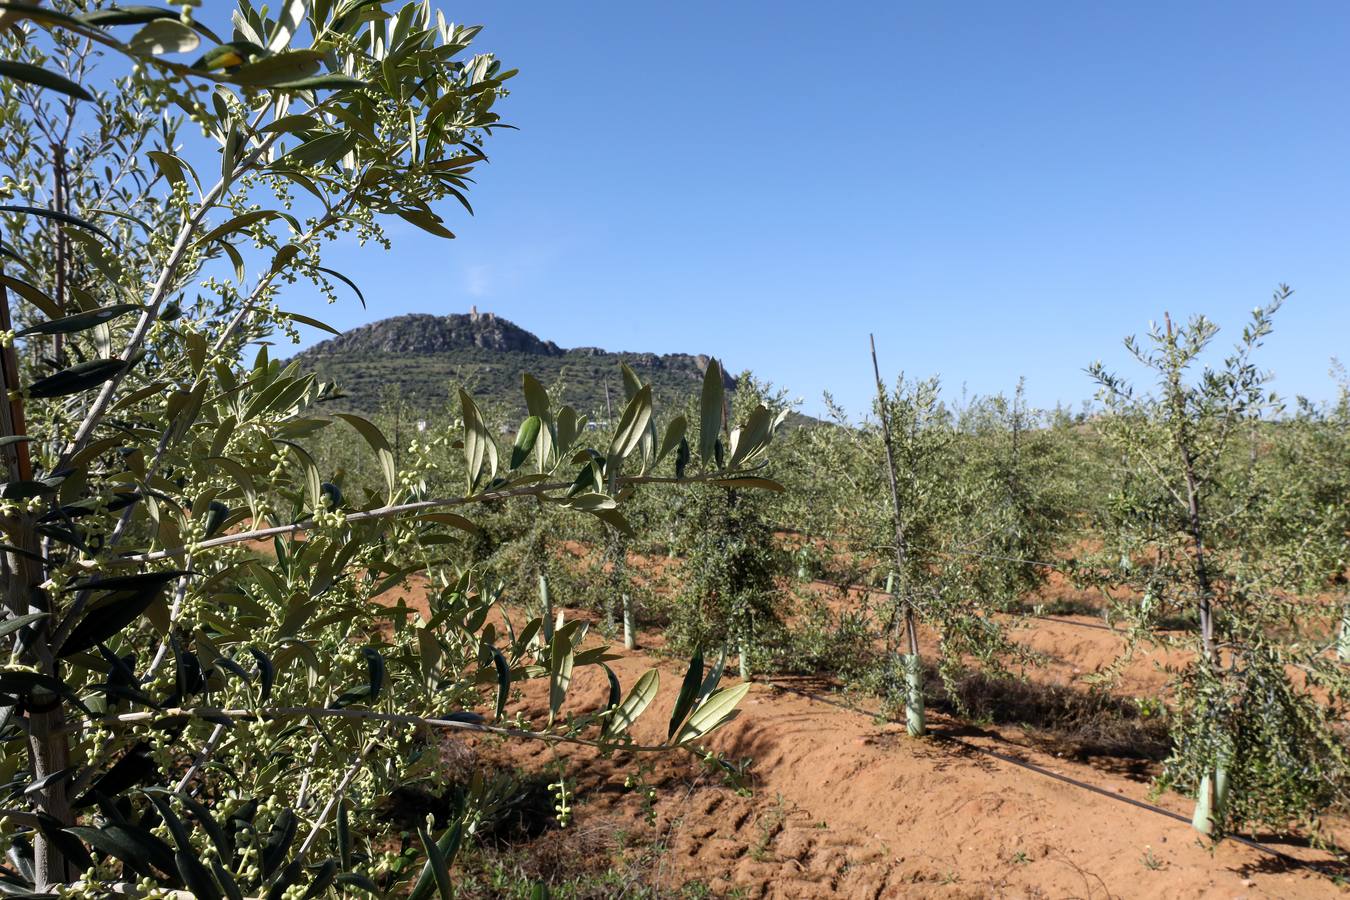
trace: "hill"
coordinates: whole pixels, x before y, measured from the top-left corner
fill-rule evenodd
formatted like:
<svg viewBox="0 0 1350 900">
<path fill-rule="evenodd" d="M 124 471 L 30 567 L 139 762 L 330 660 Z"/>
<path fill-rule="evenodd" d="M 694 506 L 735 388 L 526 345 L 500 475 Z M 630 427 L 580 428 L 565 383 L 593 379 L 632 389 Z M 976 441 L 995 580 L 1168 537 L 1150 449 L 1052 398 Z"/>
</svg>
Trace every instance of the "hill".
<svg viewBox="0 0 1350 900">
<path fill-rule="evenodd" d="M 526 371 L 542 381 L 556 402 L 566 403 L 595 420 L 604 421 L 621 411 L 624 400 L 620 361 L 628 363 L 644 382 L 651 383 L 660 407 L 682 402 L 699 390 L 710 358 L 704 355 L 612 352 L 593 347 L 565 349 L 493 314 L 474 312 L 441 316 L 422 314 L 402 315 L 361 326 L 305 350 L 294 357 L 323 380 L 335 382 L 346 396 L 336 404 L 359 412 L 372 413 L 387 399 L 402 398 L 416 411 L 432 414 L 445 410 L 453 388 L 463 384 L 485 408 L 522 415 L 521 377 Z M 728 376 L 727 387 L 734 389 L 736 381 Z"/>
</svg>

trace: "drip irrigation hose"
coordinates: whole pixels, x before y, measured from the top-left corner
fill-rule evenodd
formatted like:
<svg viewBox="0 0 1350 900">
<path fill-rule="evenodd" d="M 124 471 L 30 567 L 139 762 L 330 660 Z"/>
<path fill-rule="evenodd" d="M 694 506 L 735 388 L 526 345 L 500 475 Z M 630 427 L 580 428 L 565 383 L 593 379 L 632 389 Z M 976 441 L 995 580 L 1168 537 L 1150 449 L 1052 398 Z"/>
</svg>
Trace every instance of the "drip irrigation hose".
<svg viewBox="0 0 1350 900">
<path fill-rule="evenodd" d="M 935 738 L 997 759 L 1073 786 L 1087 790 L 1105 797 L 1191 825 L 1191 818 L 1150 803 L 1118 794 L 1028 761 L 992 749 L 979 746 L 949 735 L 934 733 Z M 1280 859 L 1291 867 L 1310 869 L 1329 876 L 1337 873 L 1326 871 L 1323 866 L 1303 860 L 1250 838 L 1237 834 L 1227 834 L 1225 838 Z"/>
<path fill-rule="evenodd" d="M 1191 821 L 1188 817 L 1153 804 L 1116 793 L 1014 756 L 935 731 L 929 731 L 932 738 L 967 749 L 1081 789 L 1190 825 Z M 1342 874 L 1320 864 L 1303 860 L 1253 839 L 1237 834 L 1228 834 L 1225 838 L 1276 858 L 1293 868 L 1306 869 L 1327 877 Z M 763 683 L 776 689 L 800 695 L 819 702 L 825 702 L 858 715 L 872 715 L 851 705 L 822 697 L 810 691 L 767 680 Z"/>
</svg>

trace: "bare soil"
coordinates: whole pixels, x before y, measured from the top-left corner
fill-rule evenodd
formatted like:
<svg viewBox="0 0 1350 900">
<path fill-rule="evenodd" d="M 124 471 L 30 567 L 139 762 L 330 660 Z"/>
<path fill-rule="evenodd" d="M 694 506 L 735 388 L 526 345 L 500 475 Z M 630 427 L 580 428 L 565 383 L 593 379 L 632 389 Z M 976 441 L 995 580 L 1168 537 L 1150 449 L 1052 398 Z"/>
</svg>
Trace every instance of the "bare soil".
<svg viewBox="0 0 1350 900">
<path fill-rule="evenodd" d="M 774 677 L 754 684 L 738 718 L 716 735 L 711 745 L 733 760 L 751 758 L 750 791 L 740 790 L 695 757 L 678 753 L 654 759 L 647 780 L 655 789 L 654 801 L 623 784 L 634 758 L 597 759 L 591 751 L 567 752 L 578 795 L 573 821 L 564 829 L 549 827 L 521 846 L 528 876 L 549 879 L 581 871 L 623 873 L 590 890 L 589 896 L 622 896 L 654 891 L 683 897 L 1027 897 L 1318 898 L 1348 896 L 1345 865 L 1329 852 L 1268 836 L 1261 840 L 1279 856 L 1230 840 L 1208 848 L 1189 826 L 1190 801 L 1177 795 L 1149 796 L 1157 752 L 1117 744 L 1109 753 L 1046 739 L 1036 728 L 996 721 L 973 724 L 935 710 L 930 716 L 931 735 L 917 740 L 877 715 L 875 705 L 842 693 L 826 678 Z M 1069 691 L 1117 659 L 1123 639 L 1090 616 L 1066 614 L 1019 631 L 1019 640 L 1043 654 L 1047 664 L 1030 672 L 1032 686 Z M 685 665 L 660 654 L 661 634 L 643 633 L 641 647 L 611 664 L 627 689 L 648 667 L 659 669 L 663 689 L 634 732 L 640 743 L 661 742 Z M 1167 678 L 1165 658 L 1142 655 L 1130 660 L 1114 689 L 1121 698 L 1157 695 Z M 544 744 L 476 742 L 470 751 L 530 771 L 543 771 L 559 758 Z M 600 708 L 608 695 L 604 675 L 596 666 L 578 670 L 565 709 L 581 712 Z M 538 721 L 547 715 L 547 683 L 528 683 L 518 706 Z M 1329 836 L 1342 846 L 1350 840 L 1350 828 L 1338 821 Z M 410 605 L 418 605 L 420 587 L 414 580 L 402 594 Z M 1174 817 L 1139 804 L 1157 805 Z"/>
</svg>

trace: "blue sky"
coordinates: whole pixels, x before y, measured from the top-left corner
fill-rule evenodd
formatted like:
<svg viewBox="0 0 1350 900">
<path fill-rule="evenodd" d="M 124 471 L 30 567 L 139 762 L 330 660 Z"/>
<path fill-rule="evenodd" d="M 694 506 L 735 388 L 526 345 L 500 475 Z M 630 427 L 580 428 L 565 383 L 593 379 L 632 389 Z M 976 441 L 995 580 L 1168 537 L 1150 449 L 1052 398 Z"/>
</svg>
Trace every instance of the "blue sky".
<svg viewBox="0 0 1350 900">
<path fill-rule="evenodd" d="M 1330 358 L 1350 359 L 1350 16 L 1349 4 L 1165 3 L 467 3 L 445 3 L 449 18 L 486 24 L 478 43 L 521 71 L 500 110 L 520 130 L 495 137 L 472 198 L 478 215 L 446 210 L 459 240 L 445 242 L 391 225 L 394 249 L 334 257 L 372 301 L 323 309 L 301 296 L 292 301 L 342 328 L 396 313 L 490 310 L 564 346 L 714 354 L 790 389 L 813 413 L 827 387 L 851 410 L 862 411 L 871 390 L 867 332 L 875 331 L 886 373 L 939 374 L 953 391 L 1008 392 L 1023 374 L 1033 404 L 1077 403 L 1093 394 L 1084 367 L 1098 358 L 1129 372 L 1120 341 L 1162 315 L 1205 312 L 1225 326 L 1223 345 L 1282 280 L 1296 288 L 1262 357 L 1282 393 L 1331 397 Z"/>
</svg>

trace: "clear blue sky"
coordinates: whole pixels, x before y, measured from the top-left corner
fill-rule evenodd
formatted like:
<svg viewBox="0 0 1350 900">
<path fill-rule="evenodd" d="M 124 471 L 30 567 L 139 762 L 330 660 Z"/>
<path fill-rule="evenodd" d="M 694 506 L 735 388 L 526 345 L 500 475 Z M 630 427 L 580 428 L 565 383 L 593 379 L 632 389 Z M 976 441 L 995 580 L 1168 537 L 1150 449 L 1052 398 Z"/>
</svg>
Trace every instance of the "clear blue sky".
<svg viewBox="0 0 1350 900">
<path fill-rule="evenodd" d="M 306 307 L 341 328 L 401 312 L 493 311 L 563 346 L 712 353 L 788 388 L 815 412 L 827 387 L 854 412 L 863 410 L 871 388 L 866 335 L 875 331 L 886 373 L 939 374 L 953 391 L 1006 392 L 1024 374 L 1033 404 L 1077 403 L 1093 393 L 1083 368 L 1098 357 L 1129 370 L 1119 341 L 1163 314 L 1207 313 L 1225 326 L 1224 344 L 1281 280 L 1297 289 L 1263 357 L 1282 393 L 1331 397 L 1330 358 L 1350 358 L 1350 10 L 1345 3 L 642 3 L 445 3 L 448 18 L 487 25 L 478 43 L 521 71 L 501 111 L 519 130 L 496 137 L 472 197 L 477 217 L 447 210 L 458 240 L 446 243 L 391 225 L 396 248 L 332 259 L 363 285 L 372 306 Z"/>
</svg>

